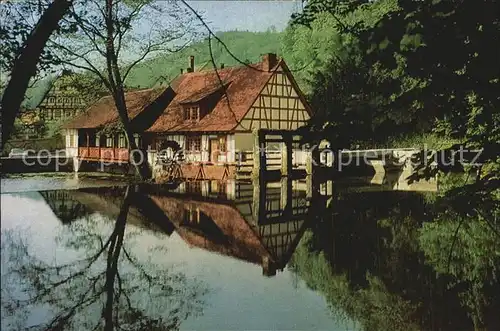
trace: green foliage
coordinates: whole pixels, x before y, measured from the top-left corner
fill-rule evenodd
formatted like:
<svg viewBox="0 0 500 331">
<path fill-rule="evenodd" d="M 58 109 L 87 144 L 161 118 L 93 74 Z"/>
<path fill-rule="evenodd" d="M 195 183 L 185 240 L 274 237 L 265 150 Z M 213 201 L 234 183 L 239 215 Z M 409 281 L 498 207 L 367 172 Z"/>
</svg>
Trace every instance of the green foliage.
<svg viewBox="0 0 500 331">
<path fill-rule="evenodd" d="M 391 99 L 394 95 L 392 104 L 413 111 L 421 118 L 437 118 L 441 124 L 435 129 L 452 137 L 459 137 L 465 141 L 468 148 L 486 148 L 484 162 L 495 159 L 500 146 L 499 117 L 500 99 L 495 91 L 500 90 L 500 65 L 498 59 L 500 55 L 498 48 L 493 50 L 489 45 L 498 44 L 500 40 L 500 18 L 495 13 L 499 3 L 491 1 L 472 2 L 434 1 L 430 2 L 398 1 L 399 8 L 386 15 L 372 28 L 364 29 L 360 36 L 368 53 L 365 59 L 371 65 L 378 65 L 386 71 L 397 69 L 401 74 L 392 78 L 396 82 L 410 79 L 414 84 L 400 84 L 402 88 L 382 91 L 388 93 L 384 96 Z M 387 46 L 382 49 L 378 47 L 382 42 Z"/>
<path fill-rule="evenodd" d="M 390 148 L 425 148 L 429 149 L 438 150 L 444 149 L 461 142 L 459 139 L 441 135 L 434 133 L 415 133 L 411 134 L 405 134 L 399 137 L 390 137 L 383 147 Z"/>
<path fill-rule="evenodd" d="M 104 135 L 125 134 L 123 126 L 121 122 L 112 122 L 103 126 L 97 133 L 97 135 Z"/>
<path fill-rule="evenodd" d="M 491 311 L 498 311 L 498 299 L 490 293 L 498 293 L 500 254 L 500 99 L 500 48 L 490 45 L 500 45 L 500 18 L 498 14 L 498 0 L 475 1 L 376 1 L 362 4 L 358 1 L 336 1 L 310 0 L 303 14 L 294 18 L 295 31 L 306 31 L 311 36 L 321 29 L 319 23 L 326 17 L 330 19 L 334 27 L 330 29 L 330 40 L 350 40 L 349 44 L 343 44 L 340 52 L 328 44 L 332 57 L 310 70 L 310 99 L 314 109 L 321 114 L 309 127 L 312 138 L 329 138 L 334 148 L 351 147 L 356 144 L 366 148 L 381 147 L 424 147 L 440 150 L 436 165 L 429 166 L 430 162 L 417 167 L 412 179 L 431 178 L 439 174 L 440 194 L 424 199 L 434 204 L 432 216 L 418 231 L 407 225 L 409 219 L 379 218 L 380 225 L 392 231 L 392 239 L 387 239 L 387 246 L 398 251 L 393 253 L 396 265 L 401 265 L 400 252 L 422 251 L 427 265 L 433 269 L 439 279 L 445 280 L 448 291 L 455 294 L 461 306 L 465 308 L 475 329 L 486 329 L 491 323 Z M 450 162 L 453 152 L 461 147 L 466 150 L 482 150 L 477 166 Z M 379 16 L 371 22 L 359 13 L 373 11 L 382 3 L 378 10 Z M 360 20 L 348 25 L 348 18 L 358 15 Z M 465 175 L 445 174 L 456 170 L 466 171 Z M 350 236 L 359 236 L 360 230 L 356 229 Z M 399 278 L 399 273 L 392 273 L 390 277 Z M 420 304 L 425 301 L 417 297 L 416 302 Z M 418 262 L 424 260 L 419 252 Z M 435 156 L 430 153 L 420 158 Z M 307 42 L 300 46 L 308 49 Z"/>
<path fill-rule="evenodd" d="M 51 88 L 53 84 L 56 79 L 56 75 L 49 75 L 43 79 L 36 81 L 32 86 L 28 88 L 25 95 L 25 99 L 23 101 L 22 106 L 27 109 L 34 109 L 42 102 L 45 95 Z"/>
<path fill-rule="evenodd" d="M 500 191 L 492 193 L 493 201 L 486 203 L 487 199 L 481 197 L 482 205 L 473 204 L 474 197 L 462 195 L 462 199 L 450 198 L 450 194 L 460 194 L 464 185 L 464 177 L 447 175 L 448 190 L 432 197 L 392 192 L 372 194 L 338 192 L 333 199 L 331 214 L 323 212 L 304 236 L 292 258 L 291 267 L 311 288 L 322 293 L 331 306 L 332 311 L 337 317 L 358 322 L 362 330 L 429 330 L 440 324 L 444 330 L 469 329 L 494 329 L 498 324 L 497 313 L 500 303 L 498 299 L 500 255 Z M 462 205 L 462 214 L 457 213 L 454 203 Z"/>
<path fill-rule="evenodd" d="M 294 16 L 289 30 L 312 36 L 323 31 L 325 40 L 329 40 L 320 51 L 331 55 L 327 62 L 323 59 L 309 70 L 311 98 L 314 108 L 327 115 L 312 127 L 313 131 L 326 130 L 326 136 L 339 142 L 339 147 L 347 147 L 355 142 L 363 145 L 390 144 L 400 136 L 427 135 L 432 132 L 445 139 L 459 139 L 468 148 L 485 148 L 484 163 L 494 162 L 500 149 L 499 118 L 500 99 L 497 92 L 500 88 L 500 50 L 489 46 L 500 44 L 500 24 L 496 9 L 499 4 L 494 0 L 476 2 L 391 0 L 383 1 L 340 1 L 310 0 L 303 12 Z M 312 42 L 305 41 L 297 47 L 305 54 L 309 47 L 314 50 L 314 38 L 309 38 Z M 326 18 L 330 23 L 327 30 L 321 24 Z M 347 48 L 349 61 L 342 60 Z M 294 45 L 288 39 L 285 45 Z M 364 79 L 354 79 L 357 75 Z"/>
<path fill-rule="evenodd" d="M 288 65 L 292 71 L 297 82 L 304 93 L 310 93 L 314 85 L 310 82 L 313 78 L 313 70 L 321 70 L 336 55 L 341 52 L 343 44 L 341 37 L 336 28 L 336 22 L 332 17 L 326 14 L 319 14 L 317 19 L 311 23 L 313 28 L 297 25 L 290 25 L 286 28 L 281 37 L 281 47 Z"/>
<path fill-rule="evenodd" d="M 500 224 L 496 223 L 491 224 L 489 220 L 480 216 L 464 218 L 456 213 L 451 212 L 443 214 L 434 222 L 423 225 L 419 235 L 420 244 L 427 258 L 427 262 L 440 274 L 452 276 L 447 289 L 458 289 L 460 299 L 463 305 L 467 307 L 476 327 L 481 327 L 487 324 L 483 315 L 489 308 L 495 300 L 494 294 L 500 279 L 500 235 Z M 494 213 L 497 220 L 500 215 L 498 205 Z"/>
<path fill-rule="evenodd" d="M 27 38 L 35 27 L 36 21 L 34 18 L 41 16 L 51 2 L 47 1 L 39 1 L 35 2 L 29 1 L 2 1 L 0 8 L 0 20 L 3 24 L 0 24 L 0 39 L 2 42 L 2 47 L 0 47 L 0 72 L 1 76 L 7 75 L 11 70 L 15 60 L 19 55 Z M 46 72 L 50 72 L 54 69 L 53 67 L 57 62 L 54 57 L 53 50 L 46 47 L 41 54 L 39 63 L 37 65 L 37 69 Z M 60 29 L 54 33 L 58 34 L 63 31 Z"/>
<path fill-rule="evenodd" d="M 312 59 L 304 72 L 297 73 L 304 90 L 310 93 L 310 101 L 316 115 L 308 133 L 317 132 L 331 141 L 335 148 L 347 148 L 357 145 L 371 147 L 385 141 L 389 138 L 413 131 L 416 125 L 418 130 L 423 130 L 429 127 L 429 121 L 421 118 L 421 114 L 408 112 L 408 107 L 394 105 L 393 101 L 400 93 L 395 88 L 411 89 L 419 83 L 411 77 L 403 77 L 401 67 L 396 67 L 389 70 L 379 65 L 367 63 L 365 42 L 360 38 L 360 31 L 373 28 L 382 17 L 398 8 L 396 1 L 386 0 L 355 6 L 355 2 L 334 4 L 323 1 L 310 1 L 303 17 L 296 16 L 292 24 L 284 34 L 284 52 L 293 62 L 295 58 Z M 384 49 L 389 46 L 387 39 L 379 48 Z M 385 97 L 380 91 L 392 91 Z M 399 63 L 404 64 L 404 58 L 398 57 Z M 304 22 L 304 18 L 317 11 Z"/>
<path fill-rule="evenodd" d="M 128 88 L 148 88 L 168 83 L 179 74 L 181 68 L 185 69 L 188 65 L 189 55 L 195 55 L 195 65 L 197 70 L 204 68 L 208 69 L 212 67 L 207 40 L 193 43 L 193 44 L 178 52 L 152 58 L 141 63 L 133 68 L 125 83 Z M 262 54 L 270 52 L 280 53 L 280 32 L 261 32 L 229 31 L 218 33 L 218 37 L 223 41 L 237 58 L 251 62 L 259 62 Z M 100 81 L 93 75 L 89 73 L 77 73 L 69 82 L 69 86 L 89 96 L 89 100 L 95 100 L 96 95 L 101 95 L 104 90 Z M 25 108 L 32 109 L 38 105 L 47 91 L 52 85 L 55 78 L 51 76 L 34 84 L 32 88 L 28 89 L 25 100 Z M 218 65 L 229 66 L 239 64 L 214 40 L 212 44 L 215 59 Z"/>
<path fill-rule="evenodd" d="M 460 227 L 457 226 L 458 215 L 443 215 L 441 219 L 436 219 L 435 222 L 424 224 L 420 232 L 420 245 L 423 248 L 429 263 L 440 273 L 453 275 L 460 283 L 464 282 L 497 283 L 500 276 L 498 268 L 500 264 L 500 246 L 498 242 L 498 238 L 484 220 L 470 217 L 464 221 Z M 452 248 L 450 243 L 454 243 Z"/>
<path fill-rule="evenodd" d="M 58 89 L 63 96 L 66 95 L 72 96 L 76 94 L 83 98 L 83 102 L 88 106 L 102 96 L 108 94 L 108 92 L 102 81 L 94 74 L 90 72 L 81 72 L 77 73 L 69 71 L 63 71 L 58 77 L 52 85 L 54 88 Z"/>
<path fill-rule="evenodd" d="M 23 106 L 28 109 L 36 109 L 43 100 L 46 95 L 53 89 L 58 89 L 59 93 L 71 95 L 77 94 L 84 99 L 85 104 L 90 104 L 95 101 L 101 96 L 107 93 L 102 81 L 94 74 L 87 72 L 74 72 L 64 71 L 56 75 L 50 75 L 43 79 L 35 82 L 32 87 L 28 88 L 23 102 Z"/>
<path fill-rule="evenodd" d="M 152 58 L 139 64 L 132 70 L 125 83 L 129 88 L 147 88 L 169 83 L 173 79 L 180 74 L 180 70 L 188 68 L 189 56 L 195 56 L 195 70 L 208 69 L 214 68 L 212 63 L 207 39 L 199 42 L 196 42 L 178 52 Z M 264 32 L 227 31 L 229 32 L 221 32 L 217 34 L 235 56 L 243 61 L 251 62 L 259 62 L 262 54 L 271 52 L 276 53 L 280 53 L 280 33 L 268 31 Z M 218 42 L 213 40 L 212 45 L 213 52 L 216 63 L 219 67 L 222 63 L 226 66 L 236 65 L 239 64 Z"/>
<path fill-rule="evenodd" d="M 366 287 L 358 288 L 351 286 L 349 278 L 345 273 L 338 274 L 331 267 L 324 254 L 310 251 L 312 235 L 309 231 L 302 239 L 291 263 L 293 269 L 297 272 L 310 288 L 322 292 L 329 303 L 336 318 L 345 321 L 353 320 L 361 325 L 364 330 L 418 330 L 418 326 L 411 321 L 411 317 L 416 307 L 409 302 L 402 299 L 398 296 L 390 293 L 379 277 L 367 274 L 366 276 L 368 283 Z"/>
<path fill-rule="evenodd" d="M 16 148 L 27 149 L 31 149 L 36 151 L 45 150 L 53 151 L 65 148 L 65 144 L 62 136 L 58 135 L 54 135 L 49 138 L 27 139 L 11 139 L 4 145 L 4 149 L 2 151 L 2 156 L 7 156 L 11 149 Z"/>
</svg>

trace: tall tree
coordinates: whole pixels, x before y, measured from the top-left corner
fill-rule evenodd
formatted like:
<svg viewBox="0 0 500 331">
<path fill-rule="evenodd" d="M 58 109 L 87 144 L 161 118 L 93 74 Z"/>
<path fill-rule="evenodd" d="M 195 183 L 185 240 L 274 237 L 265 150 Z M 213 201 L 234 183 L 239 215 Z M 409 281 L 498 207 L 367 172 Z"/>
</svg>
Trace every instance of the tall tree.
<svg viewBox="0 0 500 331">
<path fill-rule="evenodd" d="M 394 0 L 382 0 L 368 4 L 364 1 L 343 1 L 337 2 L 317 0 L 309 1 L 303 12 L 293 16 L 292 24 L 287 28 L 283 42 L 285 54 L 294 62 L 309 64 L 306 71 L 298 74 L 299 79 L 304 77 L 305 90 L 309 92 L 309 100 L 316 114 L 307 133 L 317 133 L 324 138 L 328 138 L 336 148 L 348 148 L 357 143 L 371 148 L 374 143 L 384 142 L 389 137 L 425 121 L 421 117 L 409 112 L 407 107 L 403 108 L 392 105 L 390 99 L 382 95 L 381 91 L 394 91 L 394 81 L 390 73 L 382 71 L 366 62 L 364 44 L 359 32 L 373 26 L 381 17 L 394 9 Z"/>
<path fill-rule="evenodd" d="M 58 59 L 62 64 L 89 71 L 97 76 L 103 83 L 112 96 L 130 149 L 133 150 L 137 148 L 130 125 L 130 120 L 125 99 L 125 87 L 127 79 L 132 69 L 138 64 L 155 55 L 167 52 L 177 52 L 190 42 L 194 26 L 191 15 L 174 1 L 124 0 L 95 0 L 90 2 L 76 2 L 71 8 L 68 17 L 63 20 L 62 25 L 74 25 L 78 28 L 74 33 L 52 39 L 48 44 L 59 52 Z M 144 179 L 149 177 L 149 170 L 146 163 L 141 161 L 140 155 L 132 152 L 133 162 L 139 176 Z"/>
<path fill-rule="evenodd" d="M 462 140 L 466 149 L 483 149 L 480 162 L 487 165 L 480 177 L 498 189 L 500 180 L 496 171 L 500 165 L 500 97 L 498 93 L 500 89 L 500 48 L 490 46 L 500 44 L 500 18 L 497 0 L 468 1 L 462 0 L 413 1 L 409 0 L 389 0 L 364 3 L 366 1 L 337 1 L 311 0 L 302 13 L 294 17 L 294 23 L 310 25 L 319 13 L 328 13 L 337 19 L 342 33 L 357 38 L 363 64 L 369 69 L 370 76 L 380 78 L 369 84 L 376 89 L 379 99 L 387 108 L 386 114 L 399 114 L 402 118 L 407 117 L 432 123 L 434 132 Z M 370 23 L 364 19 L 351 25 L 342 20 L 342 16 L 354 15 L 366 9 L 372 10 L 378 13 L 377 21 Z M 424 175 L 433 175 L 434 171 L 426 171 Z"/>
<path fill-rule="evenodd" d="M 2 138 L 0 144 L 0 149 L 3 149 L 3 145 L 9 138 L 14 126 L 14 122 L 20 108 L 30 81 L 34 77 L 45 47 L 51 35 L 59 26 L 60 21 L 68 11 L 73 1 L 74 0 L 54 0 L 41 15 L 36 25 L 32 31 L 28 33 L 23 25 L 20 26 L 16 23 L 12 25 L 7 24 L 0 29 L 0 34 L 6 47 L 2 47 L 2 55 L 6 60 L 2 65 L 2 70 L 11 67 L 10 77 L 3 93 L 0 106 Z M 20 48 L 15 48 L 19 41 L 19 37 L 16 32 L 24 33 L 25 39 Z M 9 28 L 15 27 L 14 31 Z M 9 4 L 2 4 L 2 6 L 6 6 Z M 7 9 L 3 7 L 2 11 Z"/>
</svg>

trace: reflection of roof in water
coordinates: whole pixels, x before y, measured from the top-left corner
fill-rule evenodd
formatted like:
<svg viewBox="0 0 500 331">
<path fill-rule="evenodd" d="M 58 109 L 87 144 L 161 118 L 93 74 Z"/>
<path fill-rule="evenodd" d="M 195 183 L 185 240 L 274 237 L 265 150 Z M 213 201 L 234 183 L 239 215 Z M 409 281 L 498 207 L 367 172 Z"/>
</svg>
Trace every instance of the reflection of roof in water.
<svg viewBox="0 0 500 331">
<path fill-rule="evenodd" d="M 58 219 L 64 224 L 72 222 L 72 221 L 86 216 L 92 213 L 87 206 L 76 200 L 72 198 L 67 190 L 55 190 L 53 191 L 43 191 L 39 192 L 41 196 Z"/>
<path fill-rule="evenodd" d="M 290 221 L 283 219 L 276 223 L 263 225 L 251 224 L 247 221 L 236 206 L 232 204 L 195 199 L 177 194 L 173 196 L 157 195 L 151 194 L 150 198 L 166 215 L 175 226 L 175 230 L 189 245 L 216 253 L 233 257 L 246 261 L 262 265 L 266 274 L 273 274 L 273 269 L 283 269 L 291 256 L 305 228 L 305 216 L 300 220 L 296 218 Z"/>
<path fill-rule="evenodd" d="M 123 194 L 119 196 L 114 196 L 103 193 L 80 190 L 74 190 L 69 193 L 71 197 L 85 205 L 91 210 L 109 218 L 115 220 L 119 214 L 124 195 L 124 187 L 123 190 Z M 146 219 L 138 210 L 135 206 L 130 206 L 127 218 L 127 223 L 137 225 L 144 225 Z"/>
<path fill-rule="evenodd" d="M 251 262 L 260 264 L 263 257 L 271 257 L 263 245 L 254 229 L 245 221 L 237 209 L 229 205 L 178 198 L 174 197 L 149 195 L 150 197 L 164 212 L 174 225 L 177 232 L 188 244 L 222 254 L 236 257 Z M 209 224 L 214 224 L 216 228 L 207 226 Z M 193 216 L 190 222 L 189 216 Z"/>
<path fill-rule="evenodd" d="M 234 200 L 222 199 L 217 195 L 213 197 L 196 192 L 174 192 L 167 190 L 143 189 L 133 193 L 127 223 L 165 233 L 169 235 L 174 231 L 190 246 L 257 264 L 262 266 L 265 275 L 274 275 L 276 270 L 283 269 L 289 260 L 305 229 L 309 208 L 302 208 L 300 213 L 295 203 L 306 199 L 303 192 L 298 195 L 294 194 L 294 215 L 283 216 L 280 188 L 269 188 L 265 197 L 256 206 L 251 185 L 241 186 L 241 193 L 247 192 Z M 63 199 L 84 207 L 87 215 L 96 212 L 113 220 L 117 218 L 124 197 L 125 187 L 116 188 L 96 188 L 67 191 L 53 191 L 47 199 L 52 208 Z M 266 219 L 254 220 L 252 209 L 260 205 L 259 215 L 264 215 Z M 68 223 L 79 217 L 62 221 Z"/>
<path fill-rule="evenodd" d="M 89 215 L 93 213 L 98 213 L 112 220 L 116 220 L 119 214 L 125 191 L 125 187 L 109 188 L 97 188 L 74 190 L 66 190 L 48 191 L 40 192 L 56 216 L 64 223 L 69 223 L 78 219 Z M 146 218 L 135 205 L 130 206 L 127 218 L 127 223 L 146 228 L 152 228 L 154 223 L 148 222 Z M 61 206 L 68 206 L 68 212 L 64 212 Z"/>
</svg>

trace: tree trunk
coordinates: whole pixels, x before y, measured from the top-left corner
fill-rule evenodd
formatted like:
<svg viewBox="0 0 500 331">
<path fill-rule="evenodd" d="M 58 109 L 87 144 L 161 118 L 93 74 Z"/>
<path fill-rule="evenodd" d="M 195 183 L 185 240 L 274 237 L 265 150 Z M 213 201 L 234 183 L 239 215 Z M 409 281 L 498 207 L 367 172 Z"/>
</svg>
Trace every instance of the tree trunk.
<svg viewBox="0 0 500 331">
<path fill-rule="evenodd" d="M 110 89 L 111 89 L 115 104 L 117 110 L 128 142 L 129 151 L 137 150 L 137 146 L 134 139 L 130 126 L 130 122 L 126 103 L 122 77 L 119 70 L 117 55 L 114 45 L 114 27 L 113 6 L 113 0 L 106 0 L 106 23 L 107 31 L 106 54 L 108 76 Z M 140 157 L 139 153 L 132 152 L 130 155 L 129 161 L 133 163 L 137 173 L 142 180 L 148 179 L 150 177 L 150 173 L 146 157 Z"/>
<path fill-rule="evenodd" d="M 13 128 L 15 119 L 18 113 L 30 80 L 36 74 L 36 68 L 43 50 L 51 34 L 57 29 L 59 22 L 67 12 L 73 0 L 54 0 L 40 18 L 35 27 L 26 40 L 21 51 L 14 64 L 9 81 L 6 87 L 1 101 L 0 110 L 2 125 L 2 139 L 0 143 L 0 148 L 2 148 L 9 138 Z"/>
<path fill-rule="evenodd" d="M 111 242 L 108 249 L 105 289 L 106 289 L 106 302 L 103 309 L 103 316 L 105 323 L 104 331 L 114 331 L 113 314 L 113 304 L 115 304 L 115 280 L 118 275 L 118 262 L 122 248 L 127 218 L 131 201 L 131 188 L 129 185 L 126 189 L 125 196 L 116 221 L 114 230 L 111 236 Z"/>
</svg>

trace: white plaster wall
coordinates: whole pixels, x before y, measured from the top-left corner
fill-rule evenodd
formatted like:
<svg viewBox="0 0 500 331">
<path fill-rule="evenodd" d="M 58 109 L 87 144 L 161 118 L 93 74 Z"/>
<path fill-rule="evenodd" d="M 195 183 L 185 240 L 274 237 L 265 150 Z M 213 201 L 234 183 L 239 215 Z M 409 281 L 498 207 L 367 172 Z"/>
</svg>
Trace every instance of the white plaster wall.
<svg viewBox="0 0 500 331">
<path fill-rule="evenodd" d="M 209 157 L 208 150 L 208 136 L 203 135 L 201 141 L 201 153 L 194 153 L 190 151 L 185 150 L 186 146 L 186 135 L 171 135 L 163 138 L 165 140 L 171 140 L 177 142 L 183 151 L 184 149 L 186 160 L 189 162 L 193 162 L 208 161 Z"/>
<path fill-rule="evenodd" d="M 181 148 L 184 148 L 185 146 L 185 137 L 182 135 L 170 135 L 162 138 L 162 140 L 169 140 L 177 142 Z"/>
<path fill-rule="evenodd" d="M 185 150 L 185 154 L 187 161 L 194 162 L 207 162 L 210 160 L 210 156 L 209 152 L 210 148 L 210 135 L 202 135 L 201 142 L 201 153 L 194 153 Z M 226 144 L 226 154 L 220 154 L 219 157 L 218 162 L 235 162 L 236 150 L 236 142 L 235 135 L 233 134 L 231 135 L 227 135 Z M 171 140 L 177 142 L 182 149 L 185 149 L 186 135 L 171 135 L 161 138 L 164 140 Z M 252 138 L 251 134 L 249 137 Z"/>
<path fill-rule="evenodd" d="M 201 192 L 202 196 L 207 196 L 209 195 L 210 181 L 203 181 L 201 184 Z"/>
<path fill-rule="evenodd" d="M 252 133 L 238 133 L 234 135 L 235 144 L 235 148 L 236 148 L 240 151 L 252 151 L 253 149 L 254 138 Z"/>
<path fill-rule="evenodd" d="M 204 162 L 208 162 L 209 160 L 209 136 L 207 135 L 202 135 L 201 144 L 201 161 Z"/>
<path fill-rule="evenodd" d="M 65 147 L 66 155 L 69 157 L 77 157 L 78 155 L 78 130 L 74 129 L 66 129 L 65 132 L 65 143 L 66 149 Z M 70 135 L 73 134 L 74 136 L 74 146 L 70 146 Z"/>
<path fill-rule="evenodd" d="M 226 187 L 227 199 L 230 200 L 234 200 L 236 195 L 236 188 L 235 181 L 234 179 L 230 179 L 226 181 Z"/>
<path fill-rule="evenodd" d="M 235 136 L 233 135 L 228 135 L 227 138 L 227 144 L 226 148 L 227 152 L 227 162 L 235 162 Z"/>
</svg>

